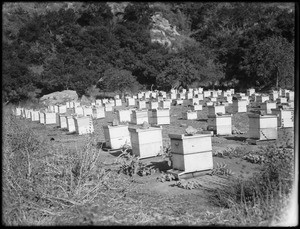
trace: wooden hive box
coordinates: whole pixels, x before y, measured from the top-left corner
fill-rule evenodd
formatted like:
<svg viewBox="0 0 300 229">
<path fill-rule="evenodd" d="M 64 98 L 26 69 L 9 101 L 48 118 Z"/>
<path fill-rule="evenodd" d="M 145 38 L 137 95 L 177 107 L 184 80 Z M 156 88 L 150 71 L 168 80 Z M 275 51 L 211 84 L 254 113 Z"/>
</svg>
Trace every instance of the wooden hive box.
<svg viewBox="0 0 300 229">
<path fill-rule="evenodd" d="M 114 106 L 122 106 L 122 100 L 120 99 L 115 99 L 114 102 Z"/>
<path fill-rule="evenodd" d="M 211 135 L 207 134 L 197 134 L 192 136 L 188 136 L 177 134 L 169 134 L 171 142 L 171 148 L 172 158 L 171 156 L 173 170 L 175 169 L 187 172 L 205 171 L 213 168 L 212 146 Z"/>
<path fill-rule="evenodd" d="M 44 114 L 44 120 L 45 120 L 44 124 L 56 124 L 56 113 L 52 113 L 46 112 Z"/>
<path fill-rule="evenodd" d="M 73 116 L 66 116 L 67 122 L 67 126 L 68 132 L 75 132 L 76 130 L 75 124 L 75 120 Z"/>
<path fill-rule="evenodd" d="M 213 98 L 217 98 L 218 96 L 218 95 L 217 91 L 211 91 L 210 97 Z"/>
<path fill-rule="evenodd" d="M 203 109 L 203 106 L 200 104 L 196 105 L 192 105 L 191 107 L 193 111 L 199 111 Z"/>
<path fill-rule="evenodd" d="M 66 120 L 67 115 L 59 114 L 59 125 L 61 129 L 67 129 L 67 118 Z"/>
<path fill-rule="evenodd" d="M 94 119 L 105 118 L 105 108 L 101 106 L 94 106 L 92 109 L 92 116 Z"/>
<path fill-rule="evenodd" d="M 212 102 L 217 102 L 217 97 L 211 97 L 210 100 Z"/>
<path fill-rule="evenodd" d="M 192 99 L 193 97 L 193 93 L 191 92 L 186 92 L 185 100 L 186 99 Z"/>
<path fill-rule="evenodd" d="M 138 93 L 137 95 L 137 99 L 143 99 L 144 97 L 144 93 Z"/>
<path fill-rule="evenodd" d="M 208 130 L 210 130 L 214 131 L 215 134 L 222 135 L 231 135 L 232 133 L 232 115 L 224 115 L 220 116 L 216 115 L 208 115 Z"/>
<path fill-rule="evenodd" d="M 171 107 L 171 100 L 164 100 L 160 102 L 160 107 L 162 107 L 164 109 L 170 109 Z"/>
<path fill-rule="evenodd" d="M 188 120 L 196 120 L 197 118 L 197 111 L 186 111 L 188 112 L 183 112 L 182 115 L 183 119 Z"/>
<path fill-rule="evenodd" d="M 93 122 L 91 116 L 85 116 L 81 117 L 74 117 L 74 120 L 76 132 L 77 133 L 80 135 L 92 133 L 94 132 Z"/>
<path fill-rule="evenodd" d="M 138 127 L 129 127 L 130 136 L 132 149 L 133 154 L 140 157 L 141 159 L 143 158 L 154 157 L 161 153 L 163 147 L 162 134 L 162 127 L 150 127 L 147 129 L 142 129 Z"/>
<path fill-rule="evenodd" d="M 158 102 L 156 101 L 151 101 L 150 104 L 150 109 L 153 110 L 151 109 L 156 109 L 160 106 L 158 106 Z"/>
<path fill-rule="evenodd" d="M 130 122 L 131 120 L 131 110 L 118 110 L 117 113 L 117 117 L 119 122 Z"/>
<path fill-rule="evenodd" d="M 93 107 L 91 106 L 83 106 L 83 116 L 92 116 L 93 114 Z"/>
<path fill-rule="evenodd" d="M 177 99 L 183 99 L 181 100 L 185 99 L 185 94 L 183 93 L 177 93 Z"/>
<path fill-rule="evenodd" d="M 130 134 L 127 125 L 120 125 L 116 126 L 107 125 L 103 126 L 104 134 L 106 145 L 106 147 L 108 147 L 112 149 L 118 149 L 122 148 L 125 144 L 130 146 L 131 145 Z"/>
<path fill-rule="evenodd" d="M 173 93 L 170 94 L 170 99 L 172 99 L 172 100 L 177 98 L 177 94 Z"/>
<path fill-rule="evenodd" d="M 105 103 L 104 106 L 106 112 L 112 111 L 113 109 L 113 107 L 111 103 Z"/>
<path fill-rule="evenodd" d="M 144 100 L 137 100 L 137 103 L 138 109 L 146 109 L 147 108 L 146 103 L 146 101 Z"/>
<path fill-rule="evenodd" d="M 39 121 L 39 112 L 37 111 L 31 111 L 31 121 Z"/>
<path fill-rule="evenodd" d="M 66 105 L 59 105 L 58 108 L 58 112 L 56 113 L 66 113 L 67 107 Z"/>
<path fill-rule="evenodd" d="M 232 106 L 233 110 L 232 108 L 233 112 L 247 112 L 247 101 L 245 100 L 234 100 Z"/>
<path fill-rule="evenodd" d="M 288 110 L 282 109 L 271 109 L 272 113 L 272 114 L 277 116 L 277 126 L 280 127 L 289 128 L 294 126 L 294 110 L 292 109 L 286 109 Z"/>
<path fill-rule="evenodd" d="M 211 115 L 215 115 L 216 113 L 220 113 L 225 114 L 225 105 L 217 105 L 215 106 L 208 106 L 208 114 Z"/>
<path fill-rule="evenodd" d="M 129 106 L 135 106 L 135 99 L 133 98 L 127 98 L 126 101 L 127 102 L 126 105 Z"/>
<path fill-rule="evenodd" d="M 204 100 L 204 96 L 203 93 L 200 93 L 196 95 L 196 99 L 197 97 L 199 101 L 203 101 Z"/>
<path fill-rule="evenodd" d="M 193 98 L 189 99 L 189 105 L 193 106 L 194 105 L 199 105 L 199 99 L 197 98 Z"/>
<path fill-rule="evenodd" d="M 83 117 L 84 113 L 84 109 L 83 111 L 84 108 L 81 106 L 76 106 L 78 107 L 74 107 L 75 114 L 78 115 L 82 115 Z"/>
<path fill-rule="evenodd" d="M 206 102 L 206 106 L 213 106 L 214 104 L 214 102 L 208 101 Z"/>
<path fill-rule="evenodd" d="M 151 93 L 150 97 L 155 99 L 157 97 L 157 93 L 155 92 L 151 92 Z"/>
<path fill-rule="evenodd" d="M 286 98 L 287 96 L 288 101 L 294 101 L 294 92 L 292 91 L 290 91 L 286 93 Z"/>
<path fill-rule="evenodd" d="M 274 92 L 270 94 L 270 98 L 272 101 L 276 101 L 279 96 L 278 92 L 274 93 Z"/>
<path fill-rule="evenodd" d="M 45 116 L 44 112 L 40 112 L 39 115 L 39 121 L 41 124 L 45 124 Z"/>
<path fill-rule="evenodd" d="M 167 109 L 153 109 L 152 112 L 152 122 L 150 122 L 157 125 L 170 124 L 170 109 L 166 108 Z"/>
<path fill-rule="evenodd" d="M 148 117 L 148 111 L 146 110 L 133 110 L 132 113 L 131 123 L 135 124 L 136 125 L 143 124 L 144 121 L 149 122 Z"/>
<path fill-rule="evenodd" d="M 260 104 L 261 110 L 262 108 L 265 112 L 266 111 L 267 114 L 272 114 L 272 113 L 271 109 L 275 109 L 276 107 L 276 103 L 274 102 L 266 102 L 268 101 L 265 102 Z"/>
<path fill-rule="evenodd" d="M 285 97 L 280 97 L 275 100 L 279 103 L 287 103 L 287 98 Z"/>
<path fill-rule="evenodd" d="M 181 99 L 177 99 L 175 100 L 174 100 L 176 105 L 182 105 L 183 104 L 183 100 Z"/>
<path fill-rule="evenodd" d="M 277 116 L 275 115 L 264 115 L 262 116 L 258 114 L 248 114 L 249 120 L 249 130 L 248 135 L 249 133 L 249 138 L 261 140 L 270 140 L 277 139 Z"/>
</svg>

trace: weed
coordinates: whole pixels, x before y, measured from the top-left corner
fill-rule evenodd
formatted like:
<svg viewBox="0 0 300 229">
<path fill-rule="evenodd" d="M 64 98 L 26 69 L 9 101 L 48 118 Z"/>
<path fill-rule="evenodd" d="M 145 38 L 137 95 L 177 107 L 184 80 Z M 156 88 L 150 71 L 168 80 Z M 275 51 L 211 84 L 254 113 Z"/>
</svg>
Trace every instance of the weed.
<svg viewBox="0 0 300 229">
<path fill-rule="evenodd" d="M 175 176 L 171 174 L 165 173 L 164 173 L 159 177 L 157 177 L 157 181 L 162 182 L 176 180 Z"/>
<path fill-rule="evenodd" d="M 178 181 L 176 182 L 176 186 L 177 186 L 184 189 L 189 189 L 189 190 L 198 188 L 202 186 L 198 181 L 194 180 L 188 180 L 190 181 L 183 180 Z"/>
<path fill-rule="evenodd" d="M 234 174 L 231 170 L 231 169 L 226 168 L 229 166 L 225 163 L 217 163 L 217 166 L 216 167 L 212 169 L 211 174 L 212 175 L 216 175 L 231 176 Z"/>
</svg>

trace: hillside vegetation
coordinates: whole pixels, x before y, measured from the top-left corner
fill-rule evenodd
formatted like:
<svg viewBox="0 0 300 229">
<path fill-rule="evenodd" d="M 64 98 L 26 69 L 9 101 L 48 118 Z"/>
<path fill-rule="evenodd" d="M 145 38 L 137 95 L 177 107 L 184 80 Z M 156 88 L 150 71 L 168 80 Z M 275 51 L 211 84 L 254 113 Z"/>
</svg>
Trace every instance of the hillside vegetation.
<svg viewBox="0 0 300 229">
<path fill-rule="evenodd" d="M 96 87 L 103 91 L 133 92 L 143 89 L 169 90 L 173 87 L 189 87 L 200 86 L 220 88 L 229 87 L 239 88 L 240 91 L 253 86 L 258 90 L 266 90 L 276 87 L 294 89 L 294 39 L 295 13 L 293 4 L 245 3 L 158 3 L 141 3 L 135 2 L 113 3 L 62 3 L 7 3 L 3 4 L 3 21 L 2 44 L 3 66 L 2 70 L 3 80 L 2 89 L 4 102 L 15 102 L 23 100 L 39 98 L 45 94 L 66 89 L 76 90 L 79 95 L 89 95 L 91 89 Z"/>
</svg>

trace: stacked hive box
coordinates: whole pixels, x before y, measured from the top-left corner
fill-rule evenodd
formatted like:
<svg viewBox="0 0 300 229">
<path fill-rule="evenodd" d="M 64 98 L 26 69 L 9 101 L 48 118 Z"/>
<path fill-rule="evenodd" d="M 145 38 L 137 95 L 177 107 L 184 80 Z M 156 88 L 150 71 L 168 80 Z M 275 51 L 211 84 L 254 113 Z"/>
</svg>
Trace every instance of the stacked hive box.
<svg viewBox="0 0 300 229">
<path fill-rule="evenodd" d="M 107 126 L 103 126 L 104 134 L 106 145 L 106 147 L 108 147 L 112 149 L 119 149 L 123 147 L 125 145 L 131 145 L 130 139 L 130 135 L 128 130 L 128 126 L 124 125 L 119 125 L 115 126 L 105 125 Z"/>
<path fill-rule="evenodd" d="M 128 106 L 134 106 L 135 104 L 135 99 L 133 98 L 128 98 L 126 99 L 127 105 Z"/>
<path fill-rule="evenodd" d="M 61 129 L 63 129 L 67 128 L 67 120 L 66 119 L 67 115 L 60 114 L 59 117 L 59 125 Z"/>
<path fill-rule="evenodd" d="M 247 112 L 247 101 L 245 100 L 234 100 L 233 103 L 232 108 L 234 109 L 232 109 L 234 113 L 239 112 Z"/>
<path fill-rule="evenodd" d="M 226 114 L 225 113 L 225 105 L 218 105 L 216 106 L 208 106 L 208 114 L 210 115 L 214 115 L 218 113 Z"/>
<path fill-rule="evenodd" d="M 193 99 L 189 99 L 189 105 L 198 105 L 199 103 L 199 99 L 197 98 L 191 98 Z"/>
<path fill-rule="evenodd" d="M 286 109 L 271 109 L 273 115 L 276 115 L 278 120 L 277 121 L 277 126 L 280 127 L 293 127 L 294 125 L 294 110 L 292 109 L 284 110 Z"/>
<path fill-rule="evenodd" d="M 132 113 L 132 117 L 131 121 L 132 123 L 137 125 L 142 124 L 146 121 L 146 122 L 150 121 L 148 119 L 148 111 L 146 110 L 133 110 Z"/>
<path fill-rule="evenodd" d="M 255 89 L 251 88 L 249 89 L 247 89 L 247 95 L 250 96 L 255 93 Z"/>
<path fill-rule="evenodd" d="M 39 112 L 39 121 L 41 124 L 45 124 L 45 116 L 43 112 Z"/>
<path fill-rule="evenodd" d="M 263 103 L 262 102 L 260 106 L 262 110 L 264 110 L 267 114 L 271 114 L 272 113 L 271 109 L 275 109 L 276 107 L 276 103 L 274 102 L 269 102 L 267 101 Z"/>
<path fill-rule="evenodd" d="M 56 113 L 43 112 L 45 113 L 43 113 L 44 115 L 44 124 L 56 124 Z"/>
<path fill-rule="evenodd" d="M 162 136 L 162 127 L 150 127 L 146 129 L 142 129 L 137 127 L 129 127 L 130 136 L 132 149 L 133 154 L 142 158 L 154 157 L 161 153 L 163 145 Z"/>
<path fill-rule="evenodd" d="M 197 118 L 197 111 L 193 111 L 189 110 L 190 111 L 184 112 L 182 114 L 182 118 L 186 120 L 196 120 Z"/>
<path fill-rule="evenodd" d="M 150 104 L 150 109 L 157 109 L 158 107 L 158 102 L 154 101 L 151 101 Z"/>
<path fill-rule="evenodd" d="M 75 132 L 76 130 L 75 124 L 75 120 L 73 116 L 68 116 L 66 117 L 67 121 L 67 126 L 68 132 Z"/>
<path fill-rule="evenodd" d="M 170 124 L 170 110 L 168 109 L 153 109 L 152 112 L 152 123 L 157 125 L 166 124 Z"/>
<path fill-rule="evenodd" d="M 94 119 L 105 118 L 105 108 L 100 106 L 94 106 L 92 109 L 92 116 Z"/>
<path fill-rule="evenodd" d="M 170 109 L 171 107 L 171 101 L 169 100 L 164 100 L 160 102 L 160 106 L 165 109 Z"/>
<path fill-rule="evenodd" d="M 75 114 L 78 115 L 82 115 L 83 116 L 84 115 L 84 111 L 82 106 L 76 106 L 78 107 L 74 107 Z"/>
<path fill-rule="evenodd" d="M 266 115 L 262 116 L 258 114 L 250 114 L 248 115 L 249 119 L 249 138 L 253 139 L 264 140 L 270 140 L 277 139 L 277 116 L 275 115 Z"/>
<path fill-rule="evenodd" d="M 119 122 L 130 122 L 131 120 L 131 110 L 117 110 L 117 117 Z"/>
<path fill-rule="evenodd" d="M 114 102 L 114 106 L 122 106 L 122 100 L 120 99 L 115 99 Z"/>
<path fill-rule="evenodd" d="M 193 111 L 198 111 L 202 110 L 202 105 L 200 104 L 196 105 L 192 105 L 191 107 Z"/>
<path fill-rule="evenodd" d="M 137 100 L 137 103 L 138 109 L 146 109 L 146 101 L 144 100 Z"/>
<path fill-rule="evenodd" d="M 269 100 L 269 96 L 265 95 L 258 95 L 257 97 L 256 95 L 255 101 L 258 103 L 263 103 L 268 100 Z"/>
<path fill-rule="evenodd" d="M 76 132 L 77 133 L 80 135 L 91 133 L 95 132 L 94 131 L 93 123 L 92 120 L 91 116 L 86 116 L 82 117 L 74 117 L 75 126 Z"/>
<path fill-rule="evenodd" d="M 213 167 L 212 148 L 211 135 L 207 134 L 201 134 L 190 136 L 181 135 L 175 134 L 169 134 L 171 141 L 172 165 L 173 169 L 174 169 L 186 172 L 186 173 L 193 172 L 208 170 L 212 169 Z"/>
<path fill-rule="evenodd" d="M 58 113 L 66 113 L 67 107 L 66 105 L 58 105 L 57 112 Z"/>
<path fill-rule="evenodd" d="M 215 134 L 222 135 L 231 135 L 232 133 L 232 115 L 224 115 L 220 116 L 216 115 L 208 115 L 208 130 L 210 130 L 214 131 Z"/>
<path fill-rule="evenodd" d="M 39 121 L 39 111 L 33 111 L 32 109 L 31 114 L 31 121 Z"/>
<path fill-rule="evenodd" d="M 84 106 L 83 109 L 83 115 L 86 116 L 92 116 L 93 114 L 92 106 Z"/>
</svg>

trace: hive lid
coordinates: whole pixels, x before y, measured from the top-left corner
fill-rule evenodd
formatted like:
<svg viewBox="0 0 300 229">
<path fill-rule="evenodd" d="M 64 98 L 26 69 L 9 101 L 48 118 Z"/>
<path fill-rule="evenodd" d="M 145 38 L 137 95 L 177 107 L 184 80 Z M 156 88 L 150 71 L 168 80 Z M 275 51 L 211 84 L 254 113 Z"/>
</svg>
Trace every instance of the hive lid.
<svg viewBox="0 0 300 229">
<path fill-rule="evenodd" d="M 201 134 L 199 133 L 194 135 L 188 136 L 184 134 L 171 134 L 167 135 L 170 137 L 168 138 L 175 139 L 185 139 L 200 138 L 211 137 L 211 134 Z"/>
</svg>

